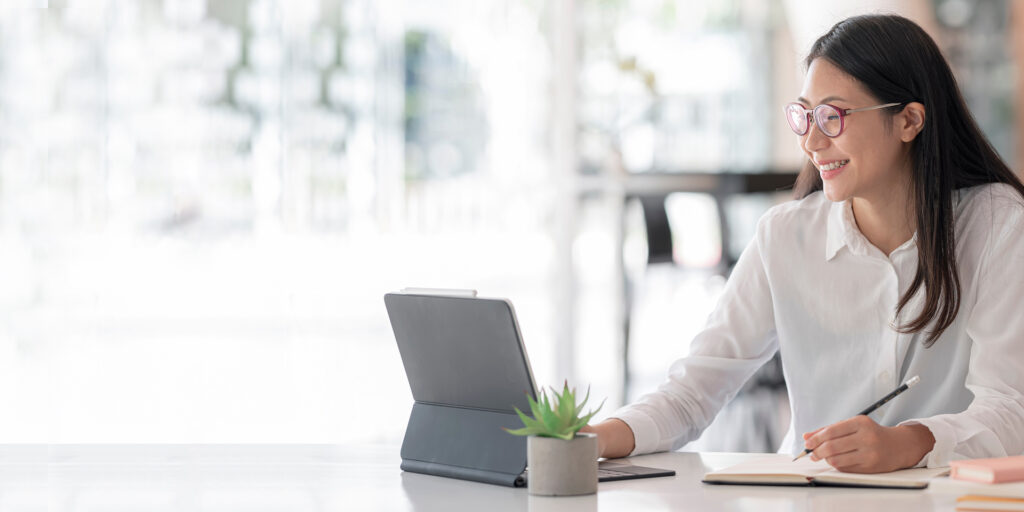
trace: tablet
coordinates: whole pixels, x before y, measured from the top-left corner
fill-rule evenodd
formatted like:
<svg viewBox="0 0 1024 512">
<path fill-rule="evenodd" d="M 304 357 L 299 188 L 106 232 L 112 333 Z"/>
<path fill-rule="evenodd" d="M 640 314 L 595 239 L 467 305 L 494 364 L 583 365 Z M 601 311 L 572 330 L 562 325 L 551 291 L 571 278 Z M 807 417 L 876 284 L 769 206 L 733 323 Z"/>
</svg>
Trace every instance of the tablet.
<svg viewBox="0 0 1024 512">
<path fill-rule="evenodd" d="M 504 428 L 514 429 L 523 426 L 514 409 L 530 411 L 527 395 L 536 399 L 536 386 L 513 306 L 507 299 L 477 297 L 474 291 L 408 289 L 400 293 L 386 293 L 384 300 L 414 400 L 401 451 L 402 470 L 510 486 L 526 485 L 526 437 L 511 435 Z M 604 461 L 599 468 L 599 480 L 604 481 L 675 475 L 674 471 Z"/>
</svg>

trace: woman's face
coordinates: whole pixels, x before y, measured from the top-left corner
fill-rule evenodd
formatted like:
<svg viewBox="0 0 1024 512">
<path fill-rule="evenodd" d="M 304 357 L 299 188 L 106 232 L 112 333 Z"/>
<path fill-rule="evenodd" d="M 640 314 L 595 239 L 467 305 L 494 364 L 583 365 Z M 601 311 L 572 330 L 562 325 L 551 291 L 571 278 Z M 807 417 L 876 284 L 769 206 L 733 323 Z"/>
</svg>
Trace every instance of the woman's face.
<svg viewBox="0 0 1024 512">
<path fill-rule="evenodd" d="M 817 169 L 822 178 L 824 195 L 831 201 L 842 201 L 853 198 L 882 200 L 897 191 L 903 190 L 910 171 L 903 143 L 894 125 L 894 118 L 882 110 L 872 110 L 849 114 L 844 121 L 844 129 L 838 137 L 828 138 L 812 121 L 806 134 L 799 137 L 801 148 Z M 798 102 L 811 109 L 824 102 L 842 109 L 856 109 L 881 104 L 860 83 L 827 60 L 819 58 L 811 62 Z"/>
</svg>

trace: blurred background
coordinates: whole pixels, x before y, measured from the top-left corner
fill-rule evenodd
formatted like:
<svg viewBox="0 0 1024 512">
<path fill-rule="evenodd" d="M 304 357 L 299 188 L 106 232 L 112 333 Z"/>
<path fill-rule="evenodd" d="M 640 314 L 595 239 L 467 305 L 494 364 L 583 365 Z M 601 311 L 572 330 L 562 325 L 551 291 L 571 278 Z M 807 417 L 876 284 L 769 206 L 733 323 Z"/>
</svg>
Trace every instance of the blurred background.
<svg viewBox="0 0 1024 512">
<path fill-rule="evenodd" d="M 597 400 L 608 397 L 599 418 L 659 384 L 705 319 L 761 213 L 787 197 L 801 155 L 780 109 L 799 94 L 803 71 L 800 61 L 814 39 L 840 18 L 877 10 L 902 13 L 923 25 L 943 47 L 976 118 L 1001 154 L 1016 169 L 1024 135 L 1019 125 L 1021 4 L 1007 0 L 827 1 L 804 0 L 11 0 L 0 10 L 0 442 L 289 442 L 398 444 L 413 402 L 383 304 L 382 294 L 409 286 L 477 289 L 485 296 L 509 298 L 515 304 L 538 384 L 589 386 Z M 770 362 L 692 449 L 774 451 L 788 421 L 784 381 Z"/>
</svg>

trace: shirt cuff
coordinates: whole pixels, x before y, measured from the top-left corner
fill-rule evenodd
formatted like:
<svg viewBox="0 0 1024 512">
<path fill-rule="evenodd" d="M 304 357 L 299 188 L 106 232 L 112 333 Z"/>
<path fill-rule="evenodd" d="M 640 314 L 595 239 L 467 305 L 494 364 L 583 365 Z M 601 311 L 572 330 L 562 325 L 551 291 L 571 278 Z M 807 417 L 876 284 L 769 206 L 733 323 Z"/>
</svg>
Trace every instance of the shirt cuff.
<svg viewBox="0 0 1024 512">
<path fill-rule="evenodd" d="M 633 432 L 634 440 L 634 449 L 628 456 L 650 453 L 657 451 L 657 447 L 659 436 L 659 430 L 654 420 L 650 416 L 634 407 L 628 406 L 615 412 L 610 418 L 618 419 L 626 423 Z"/>
<path fill-rule="evenodd" d="M 953 454 L 953 450 L 956 443 L 956 435 L 952 428 L 941 421 L 926 419 L 912 419 L 900 423 L 896 426 L 911 425 L 921 425 L 929 429 L 935 440 L 932 450 L 923 456 L 922 459 L 913 467 L 926 467 L 931 468 L 948 466 Z"/>
</svg>

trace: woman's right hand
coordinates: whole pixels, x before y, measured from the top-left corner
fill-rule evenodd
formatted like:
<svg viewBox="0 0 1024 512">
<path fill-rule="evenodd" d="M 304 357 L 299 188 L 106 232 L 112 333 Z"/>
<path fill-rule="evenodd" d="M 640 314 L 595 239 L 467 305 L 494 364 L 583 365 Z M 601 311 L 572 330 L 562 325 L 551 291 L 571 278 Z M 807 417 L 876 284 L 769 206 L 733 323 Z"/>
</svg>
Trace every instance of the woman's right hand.
<svg viewBox="0 0 1024 512">
<path fill-rule="evenodd" d="M 616 458 L 628 456 L 634 450 L 635 444 L 634 434 L 630 427 L 623 421 L 615 418 L 611 418 L 596 425 L 588 425 L 581 428 L 580 432 L 596 433 L 598 438 L 598 456 L 606 458 Z"/>
</svg>

